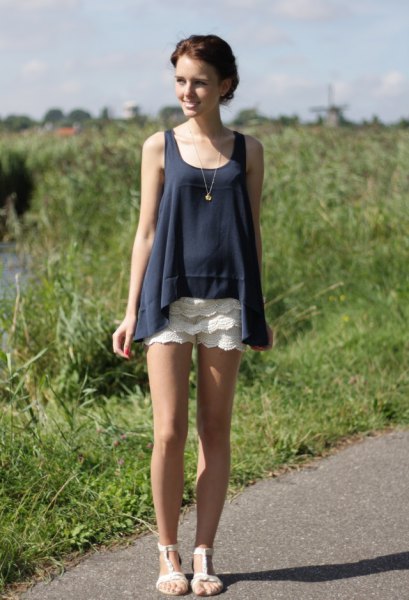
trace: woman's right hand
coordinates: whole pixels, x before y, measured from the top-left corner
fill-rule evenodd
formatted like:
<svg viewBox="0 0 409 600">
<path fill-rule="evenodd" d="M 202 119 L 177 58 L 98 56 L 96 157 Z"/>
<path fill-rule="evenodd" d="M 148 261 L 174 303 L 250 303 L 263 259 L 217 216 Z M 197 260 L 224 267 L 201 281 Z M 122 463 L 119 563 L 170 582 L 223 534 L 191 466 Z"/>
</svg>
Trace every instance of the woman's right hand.
<svg viewBox="0 0 409 600">
<path fill-rule="evenodd" d="M 125 317 L 112 336 L 113 342 L 113 352 L 119 356 L 128 359 L 131 357 L 131 346 L 136 326 L 137 319 L 136 315 L 130 315 Z"/>
</svg>

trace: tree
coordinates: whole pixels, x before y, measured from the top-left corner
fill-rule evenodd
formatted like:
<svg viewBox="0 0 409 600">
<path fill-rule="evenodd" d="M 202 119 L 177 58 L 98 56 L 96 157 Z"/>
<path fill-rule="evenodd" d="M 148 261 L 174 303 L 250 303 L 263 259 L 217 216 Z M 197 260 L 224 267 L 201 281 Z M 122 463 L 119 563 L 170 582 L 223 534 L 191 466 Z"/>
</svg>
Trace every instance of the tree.
<svg viewBox="0 0 409 600">
<path fill-rule="evenodd" d="M 57 108 L 53 108 L 48 110 L 43 119 L 44 122 L 59 123 L 57 122 L 63 121 L 65 117 L 63 112 L 61 109 Z"/>
<path fill-rule="evenodd" d="M 373 115 L 371 120 L 370 125 L 374 127 L 379 127 L 383 126 L 383 124 L 379 117 L 377 115 Z"/>
<path fill-rule="evenodd" d="M 4 119 L 3 123 L 5 128 L 10 131 L 16 132 L 24 130 L 31 127 L 36 123 L 31 118 L 25 115 L 9 115 Z"/>
<path fill-rule="evenodd" d="M 268 118 L 260 114 L 257 109 L 254 108 L 242 109 L 239 113 L 238 113 L 233 121 L 233 125 L 242 126 L 246 126 L 257 125 L 265 122 L 269 120 Z"/>
<path fill-rule="evenodd" d="M 164 106 L 158 113 L 159 120 L 167 126 L 172 126 L 176 124 L 181 123 L 184 119 L 184 115 L 183 111 L 180 106 L 176 105 L 172 105 L 168 106 Z"/>
<path fill-rule="evenodd" d="M 72 110 L 67 116 L 67 119 L 72 122 L 83 122 L 92 118 L 90 113 L 80 108 Z"/>
<path fill-rule="evenodd" d="M 103 107 L 101 110 L 99 119 L 100 118 L 102 120 L 110 120 L 111 118 L 111 112 L 109 108 L 110 107 Z"/>
<path fill-rule="evenodd" d="M 287 126 L 292 126 L 299 125 L 299 119 L 298 115 L 286 116 L 288 115 L 281 115 L 275 120 L 282 125 Z"/>
</svg>

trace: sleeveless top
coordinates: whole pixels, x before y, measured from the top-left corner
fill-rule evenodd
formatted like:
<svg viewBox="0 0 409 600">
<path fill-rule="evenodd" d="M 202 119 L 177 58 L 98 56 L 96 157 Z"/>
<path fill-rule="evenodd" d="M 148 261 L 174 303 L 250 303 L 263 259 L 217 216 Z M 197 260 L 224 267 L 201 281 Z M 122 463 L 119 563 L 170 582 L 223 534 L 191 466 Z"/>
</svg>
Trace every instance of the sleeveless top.
<svg viewBox="0 0 409 600">
<path fill-rule="evenodd" d="M 240 301 L 242 318 L 242 342 L 251 345 L 268 346 L 268 339 L 252 215 L 246 184 L 246 151 L 244 135 L 234 131 L 235 139 L 233 153 L 229 161 L 217 170 L 210 202 L 205 200 L 206 191 L 201 169 L 188 164 L 182 159 L 173 130 L 166 130 L 165 135 L 165 170 L 164 185 L 159 207 L 155 235 L 141 290 L 137 324 L 133 339 L 138 342 L 166 327 L 169 322 L 169 307 L 172 302 L 182 297 L 191 297 L 207 299 L 234 298 Z M 215 169 L 203 169 L 209 188 Z"/>
</svg>

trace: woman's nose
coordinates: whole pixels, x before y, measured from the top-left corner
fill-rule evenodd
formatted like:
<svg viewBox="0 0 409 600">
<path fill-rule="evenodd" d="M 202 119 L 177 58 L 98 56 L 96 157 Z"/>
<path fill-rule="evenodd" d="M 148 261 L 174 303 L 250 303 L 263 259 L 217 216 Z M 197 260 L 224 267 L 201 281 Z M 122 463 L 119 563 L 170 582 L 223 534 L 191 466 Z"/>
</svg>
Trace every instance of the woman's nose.
<svg viewBox="0 0 409 600">
<path fill-rule="evenodd" d="M 192 96 L 194 91 L 193 86 L 191 83 L 187 82 L 184 90 L 185 96 L 190 97 Z"/>
</svg>

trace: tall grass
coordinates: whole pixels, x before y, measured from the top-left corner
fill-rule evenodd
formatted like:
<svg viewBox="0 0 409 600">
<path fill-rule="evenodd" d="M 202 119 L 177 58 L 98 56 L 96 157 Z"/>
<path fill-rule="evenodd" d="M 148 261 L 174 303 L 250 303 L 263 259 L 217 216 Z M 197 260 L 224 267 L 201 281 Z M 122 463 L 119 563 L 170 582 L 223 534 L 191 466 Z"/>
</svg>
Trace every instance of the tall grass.
<svg viewBox="0 0 409 600">
<path fill-rule="evenodd" d="M 0 318 L 9 343 L 1 354 L 0 449 L 0 568 L 2 585 L 22 580 L 52 564 L 59 564 L 65 556 L 155 526 L 149 482 L 151 440 L 151 414 L 143 350 L 134 344 L 134 359 L 128 364 L 112 355 L 111 334 L 124 313 L 128 284 L 130 253 L 139 211 L 139 155 L 141 143 L 151 129 L 112 128 L 63 141 L 48 137 L 15 138 L 15 148 L 26 153 L 35 179 L 36 192 L 21 229 L 19 244 L 32 258 L 31 279 L 14 295 L 2 299 Z M 238 384 L 232 434 L 232 460 L 231 493 L 255 478 L 266 476 L 283 465 L 298 463 L 321 452 L 345 436 L 408 423 L 409 345 L 407 334 L 409 288 L 407 270 L 409 221 L 408 210 L 409 132 L 396 130 L 364 131 L 310 129 L 299 127 L 264 135 L 266 174 L 262 212 L 264 257 L 263 278 L 267 315 L 276 333 L 277 344 L 270 353 L 245 352 Z M 185 505 L 194 501 L 196 356 L 191 375 L 191 428 L 187 447 Z"/>
</svg>

